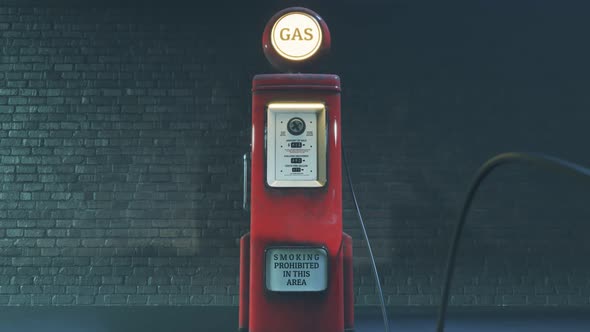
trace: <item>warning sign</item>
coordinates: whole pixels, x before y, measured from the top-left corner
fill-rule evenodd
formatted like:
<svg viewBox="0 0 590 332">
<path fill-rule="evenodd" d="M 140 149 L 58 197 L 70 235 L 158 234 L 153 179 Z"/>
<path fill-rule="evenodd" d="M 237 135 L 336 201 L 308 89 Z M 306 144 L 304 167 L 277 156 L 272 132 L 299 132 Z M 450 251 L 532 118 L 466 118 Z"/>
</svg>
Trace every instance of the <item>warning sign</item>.
<svg viewBox="0 0 590 332">
<path fill-rule="evenodd" d="M 321 248 L 269 248 L 266 252 L 266 286 L 269 291 L 292 292 L 311 292 L 322 291 L 327 288 L 328 272 L 328 261 L 326 249 Z"/>
</svg>

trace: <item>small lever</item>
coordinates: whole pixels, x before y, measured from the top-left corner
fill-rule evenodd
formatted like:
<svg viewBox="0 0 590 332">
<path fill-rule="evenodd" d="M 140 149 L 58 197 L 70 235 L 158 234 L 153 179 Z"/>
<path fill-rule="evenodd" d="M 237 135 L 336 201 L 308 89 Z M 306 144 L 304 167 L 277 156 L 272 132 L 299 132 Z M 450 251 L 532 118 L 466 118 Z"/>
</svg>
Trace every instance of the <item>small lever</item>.
<svg viewBox="0 0 590 332">
<path fill-rule="evenodd" d="M 243 210 L 245 211 L 249 211 L 248 196 L 248 171 L 249 153 L 247 152 L 248 153 L 244 153 L 243 158 Z"/>
</svg>

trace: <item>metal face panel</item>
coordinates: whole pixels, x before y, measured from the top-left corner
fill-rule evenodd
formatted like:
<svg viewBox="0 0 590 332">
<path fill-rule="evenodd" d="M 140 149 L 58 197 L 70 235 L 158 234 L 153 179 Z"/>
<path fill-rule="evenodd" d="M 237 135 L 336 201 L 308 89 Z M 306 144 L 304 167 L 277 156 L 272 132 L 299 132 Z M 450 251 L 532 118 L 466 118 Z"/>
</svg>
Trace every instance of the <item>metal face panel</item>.
<svg viewBox="0 0 590 332">
<path fill-rule="evenodd" d="M 267 184 L 272 187 L 323 187 L 326 182 L 326 114 L 325 105 L 318 103 L 270 103 L 267 108 Z"/>
<path fill-rule="evenodd" d="M 323 248 L 299 248 L 290 247 L 286 248 L 268 248 L 266 251 L 266 270 L 265 274 L 266 284 L 266 288 L 271 291 L 280 292 L 317 292 L 326 290 L 328 283 L 328 256 L 327 251 Z"/>
</svg>

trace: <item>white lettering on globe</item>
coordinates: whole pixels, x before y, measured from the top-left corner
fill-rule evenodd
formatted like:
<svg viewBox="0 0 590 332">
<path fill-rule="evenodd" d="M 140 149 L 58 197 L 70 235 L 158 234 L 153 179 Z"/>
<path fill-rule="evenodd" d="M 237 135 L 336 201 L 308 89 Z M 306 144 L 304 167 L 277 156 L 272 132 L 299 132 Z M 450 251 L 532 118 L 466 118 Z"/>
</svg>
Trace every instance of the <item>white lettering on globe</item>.
<svg viewBox="0 0 590 332">
<path fill-rule="evenodd" d="M 286 14 L 277 20 L 272 29 L 271 34 L 271 43 L 280 56 L 293 61 L 301 61 L 309 58 L 315 54 L 319 49 L 322 41 L 322 35 L 321 28 L 317 20 L 310 15 L 300 12 L 292 12 Z"/>
</svg>

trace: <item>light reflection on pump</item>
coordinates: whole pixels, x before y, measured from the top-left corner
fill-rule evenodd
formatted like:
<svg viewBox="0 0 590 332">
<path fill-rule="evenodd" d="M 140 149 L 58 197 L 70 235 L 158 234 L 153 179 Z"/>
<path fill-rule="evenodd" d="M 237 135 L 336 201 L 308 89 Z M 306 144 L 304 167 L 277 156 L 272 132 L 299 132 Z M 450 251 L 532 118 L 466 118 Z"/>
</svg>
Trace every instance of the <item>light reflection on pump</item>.
<svg viewBox="0 0 590 332">
<path fill-rule="evenodd" d="M 338 125 L 337 121 L 334 121 L 333 127 L 334 129 L 333 128 L 334 136 L 333 135 L 335 144 L 337 144 L 338 132 Z"/>
</svg>

